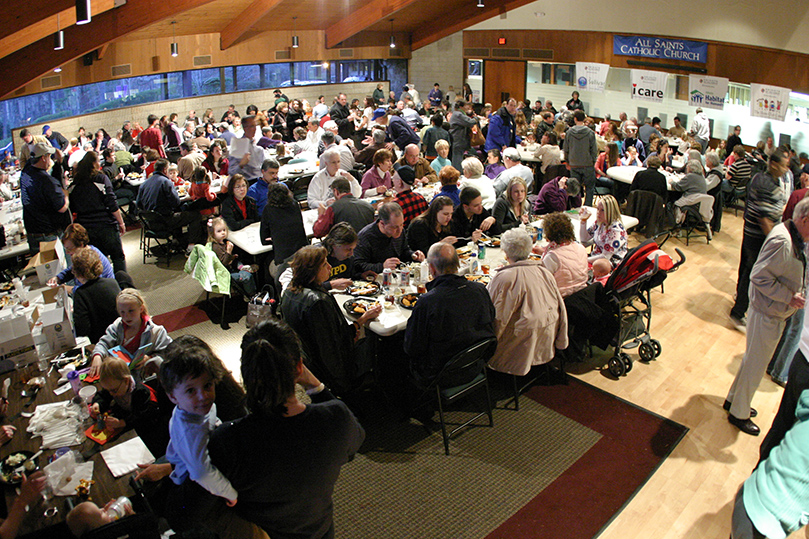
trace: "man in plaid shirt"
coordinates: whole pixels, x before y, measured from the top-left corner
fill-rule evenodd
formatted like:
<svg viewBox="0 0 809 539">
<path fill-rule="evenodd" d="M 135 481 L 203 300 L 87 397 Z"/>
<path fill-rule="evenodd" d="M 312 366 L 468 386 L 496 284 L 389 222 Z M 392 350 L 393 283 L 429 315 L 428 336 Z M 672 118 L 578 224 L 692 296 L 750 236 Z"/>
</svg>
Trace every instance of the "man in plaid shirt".
<svg viewBox="0 0 809 539">
<path fill-rule="evenodd" d="M 416 179 L 416 175 L 412 167 L 405 165 L 399 165 L 398 162 L 395 166 L 397 173 L 402 182 L 401 190 L 393 201 L 402 208 L 404 219 L 404 225 L 406 229 L 410 222 L 428 209 L 428 204 L 423 196 L 411 190 Z"/>
</svg>

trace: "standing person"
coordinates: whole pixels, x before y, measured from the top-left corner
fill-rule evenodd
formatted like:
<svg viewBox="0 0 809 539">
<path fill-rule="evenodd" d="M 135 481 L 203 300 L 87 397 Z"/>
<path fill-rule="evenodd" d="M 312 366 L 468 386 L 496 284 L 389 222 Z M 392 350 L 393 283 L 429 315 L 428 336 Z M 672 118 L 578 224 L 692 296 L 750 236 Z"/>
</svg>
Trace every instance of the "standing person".
<svg viewBox="0 0 809 539">
<path fill-rule="evenodd" d="M 115 271 L 126 271 L 126 261 L 120 237 L 127 231 L 109 178 L 102 173 L 97 154 L 89 150 L 77 166 L 70 189 L 70 204 L 72 212 L 76 215 L 76 222 L 86 228 L 90 243 L 111 259 Z"/>
<path fill-rule="evenodd" d="M 452 142 L 452 165 L 460 172 L 462 172 L 461 164 L 467 151 L 471 149 L 469 132 L 472 127 L 479 124 L 473 113 L 471 104 L 463 100 L 459 100 L 455 102 L 455 109 L 450 118 L 450 134 Z"/>
<path fill-rule="evenodd" d="M 490 117 L 486 139 L 484 148 L 487 152 L 492 149 L 504 150 L 508 147 L 515 147 L 520 142 L 520 138 L 516 136 L 515 114 L 517 113 L 517 103 L 514 98 L 510 98 L 505 105 Z"/>
<path fill-rule="evenodd" d="M 68 149 L 69 143 L 68 139 L 66 138 L 60 133 L 56 131 L 53 131 L 49 125 L 45 125 L 42 130 L 42 134 L 47 138 L 49 143 L 55 148 L 57 148 L 64 152 Z"/>
<path fill-rule="evenodd" d="M 166 157 L 163 141 L 162 133 L 158 123 L 159 119 L 156 115 L 150 114 L 147 118 L 147 123 L 148 127 L 139 134 L 139 141 L 141 148 L 150 148 L 157 151 L 159 153 L 159 157 L 164 158 Z"/>
<path fill-rule="evenodd" d="M 284 269 L 283 264 L 294 255 L 297 250 L 309 244 L 304 227 L 300 207 L 292 197 L 291 191 L 284 185 L 276 183 L 269 188 L 267 195 L 267 203 L 261 215 L 260 238 L 262 245 L 273 244 L 273 260 L 276 270 L 270 269 L 274 278 Z"/>
<path fill-rule="evenodd" d="M 53 147 L 46 143 L 37 143 L 31 153 L 30 157 L 24 167 L 20 177 L 21 197 L 23 208 L 23 220 L 27 235 L 30 252 L 34 254 L 39 252 L 40 242 L 55 241 L 70 221 L 67 198 L 60 181 L 48 172 L 52 165 L 51 155 L 56 151 Z"/>
<path fill-rule="evenodd" d="M 422 147 L 425 156 L 429 159 L 435 159 L 438 155 L 435 145 L 439 140 L 450 141 L 449 132 L 443 129 L 444 118 L 442 114 L 439 113 L 432 116 L 430 121 L 432 125 L 425 132 L 422 142 Z"/>
<path fill-rule="evenodd" d="M 386 101 L 385 93 L 383 89 L 385 84 L 381 83 L 378 83 L 372 95 L 373 101 L 377 106 L 384 106 Z"/>
<path fill-rule="evenodd" d="M 578 110 L 573 114 L 575 126 L 568 130 L 564 139 L 563 151 L 570 166 L 571 177 L 575 177 L 586 188 L 584 206 L 591 206 L 593 201 L 596 178 L 595 165 L 598 155 L 598 151 L 595 134 L 590 128 L 584 125 L 585 116 L 583 111 Z"/>
<path fill-rule="evenodd" d="M 439 83 L 435 82 L 432 90 L 428 93 L 428 98 L 430 102 L 433 107 L 440 107 L 441 103 L 443 99 L 443 92 L 441 91 Z"/>
<path fill-rule="evenodd" d="M 373 114 L 373 120 L 380 125 L 387 126 L 386 131 L 388 139 L 391 141 L 402 151 L 410 144 L 419 144 L 420 140 L 418 135 L 407 123 L 402 116 L 401 111 L 394 109 L 387 111 L 379 107 Z"/>
<path fill-rule="evenodd" d="M 696 140 L 698 141 L 701 147 L 701 153 L 704 154 L 708 145 L 710 138 L 710 127 L 709 120 L 702 108 L 696 108 L 696 114 L 692 123 L 691 132 Z"/>
<path fill-rule="evenodd" d="M 242 118 L 242 124 L 244 133 L 242 137 L 233 140 L 230 151 L 230 155 L 229 171 L 231 174 L 240 173 L 249 181 L 258 178 L 261 174 L 260 168 L 264 160 L 264 150 L 255 143 L 256 123 L 256 117 L 252 115 Z M 233 155 L 233 147 L 238 145 L 245 152 L 237 156 Z"/>
<path fill-rule="evenodd" d="M 743 332 L 746 325 L 745 315 L 749 304 L 748 292 L 751 270 L 755 263 L 766 237 L 781 218 L 785 202 L 778 178 L 784 175 L 787 169 L 787 159 L 780 151 L 776 151 L 768 160 L 768 171 L 757 174 L 750 182 L 747 191 L 743 233 L 735 302 L 730 312 L 731 322 L 736 329 Z"/>
<path fill-rule="evenodd" d="M 347 406 L 333 396 L 323 383 L 303 364 L 301 344 L 294 331 L 284 322 L 272 319 L 249 330 L 242 340 L 241 370 L 247 397 L 248 415 L 217 429 L 210 438 L 210 452 L 213 463 L 223 471 L 240 493 L 240 501 L 235 510 L 241 517 L 258 525 L 273 538 L 318 538 L 335 537 L 332 496 L 342 466 L 349 462 L 359 449 L 365 437 L 364 431 Z M 295 391 L 296 384 L 300 384 L 311 398 L 311 404 L 300 403 Z"/>
<path fill-rule="evenodd" d="M 737 146 L 744 146 L 740 137 L 741 127 L 738 125 L 736 125 L 733 130 L 732 134 L 728 136 L 725 147 L 728 152 L 732 152 Z"/>
<path fill-rule="evenodd" d="M 566 102 L 566 107 L 569 111 L 573 112 L 577 110 L 584 112 L 584 106 L 581 100 L 579 99 L 580 95 L 578 91 L 573 91 L 571 95 L 571 99 Z"/>
<path fill-rule="evenodd" d="M 332 107 L 329 112 L 331 120 L 337 124 L 338 128 L 338 134 L 344 139 L 350 139 L 354 133 L 355 129 L 355 114 L 348 109 L 347 102 L 347 97 L 344 93 L 340 93 L 335 103 Z"/>
<path fill-rule="evenodd" d="M 750 310 L 745 355 L 723 406 L 729 412 L 728 421 L 746 434 L 759 435 L 760 429 L 751 419 L 755 414 L 750 406 L 754 394 L 783 332 L 786 319 L 798 309 L 804 309 L 805 299 L 803 292 L 806 267 L 805 243 L 809 238 L 809 200 L 804 199 L 796 205 L 792 219 L 776 225 L 766 237 L 750 274 Z"/>
</svg>

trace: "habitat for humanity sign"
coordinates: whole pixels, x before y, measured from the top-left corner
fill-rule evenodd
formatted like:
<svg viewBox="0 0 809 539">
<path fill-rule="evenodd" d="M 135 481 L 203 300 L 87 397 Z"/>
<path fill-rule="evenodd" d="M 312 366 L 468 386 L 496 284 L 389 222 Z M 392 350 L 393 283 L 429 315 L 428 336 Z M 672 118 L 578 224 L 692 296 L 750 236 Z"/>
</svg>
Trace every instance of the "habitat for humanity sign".
<svg viewBox="0 0 809 539">
<path fill-rule="evenodd" d="M 608 64 L 592 63 L 576 62 L 576 82 L 577 88 L 581 91 L 592 91 L 604 93 L 607 75 L 610 67 Z"/>
<path fill-rule="evenodd" d="M 638 70 L 633 69 L 631 72 L 632 94 L 632 99 L 636 99 L 661 103 L 663 100 L 668 74 L 654 71 Z"/>
<path fill-rule="evenodd" d="M 729 79 L 725 78 L 699 75 L 690 75 L 689 80 L 689 102 L 690 106 L 707 108 L 719 110 L 723 110 L 725 98 L 728 90 Z"/>
<path fill-rule="evenodd" d="M 784 121 L 789 102 L 790 90 L 785 88 L 754 83 L 751 83 L 750 115 L 753 116 Z"/>
<path fill-rule="evenodd" d="M 614 54 L 674 60 L 681 60 L 699 63 L 707 63 L 707 43 L 676 39 L 658 38 L 647 36 L 622 36 L 614 35 Z"/>
</svg>

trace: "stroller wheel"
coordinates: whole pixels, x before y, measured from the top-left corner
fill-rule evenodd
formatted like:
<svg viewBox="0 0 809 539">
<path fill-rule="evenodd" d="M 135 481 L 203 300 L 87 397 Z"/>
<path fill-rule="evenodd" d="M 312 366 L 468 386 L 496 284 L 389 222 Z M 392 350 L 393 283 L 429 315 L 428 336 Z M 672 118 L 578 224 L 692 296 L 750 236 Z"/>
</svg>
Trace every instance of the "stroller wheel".
<svg viewBox="0 0 809 539">
<path fill-rule="evenodd" d="M 620 355 L 625 367 L 625 372 L 628 373 L 632 370 L 633 364 L 632 360 L 628 354 L 622 352 Z"/>
<path fill-rule="evenodd" d="M 621 357 L 617 355 L 609 359 L 608 365 L 608 369 L 611 374 L 616 377 L 620 377 L 626 374 L 626 367 Z"/>
<path fill-rule="evenodd" d="M 654 346 L 650 343 L 641 343 L 638 351 L 640 356 L 640 359 L 645 362 L 649 362 L 655 358 L 657 354 Z"/>
<path fill-rule="evenodd" d="M 659 341 L 655 339 L 650 339 L 650 343 L 654 349 L 655 354 L 655 358 L 659 357 L 662 352 L 662 347 Z"/>
</svg>

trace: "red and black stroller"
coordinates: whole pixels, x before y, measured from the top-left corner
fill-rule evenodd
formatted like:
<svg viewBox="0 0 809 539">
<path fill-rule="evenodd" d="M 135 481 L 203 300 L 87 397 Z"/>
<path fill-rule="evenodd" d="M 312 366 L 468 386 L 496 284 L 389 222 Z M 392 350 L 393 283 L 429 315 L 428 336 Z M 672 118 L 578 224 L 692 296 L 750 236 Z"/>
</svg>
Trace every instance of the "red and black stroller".
<svg viewBox="0 0 809 539">
<path fill-rule="evenodd" d="M 650 290 L 661 285 L 669 273 L 674 271 L 685 262 L 685 256 L 680 249 L 674 248 L 680 260 L 675 263 L 670 256 L 661 250 L 655 239 L 648 239 L 628 252 L 621 264 L 613 271 L 605 286 L 605 290 L 616 309 L 620 324 L 618 334 L 614 342 L 615 354 L 608 362 L 609 372 L 618 378 L 631 370 L 633 361 L 624 350 L 637 347 L 641 361 L 648 362 L 658 357 L 663 352 L 659 341 L 651 337 L 650 332 L 652 308 Z"/>
</svg>

